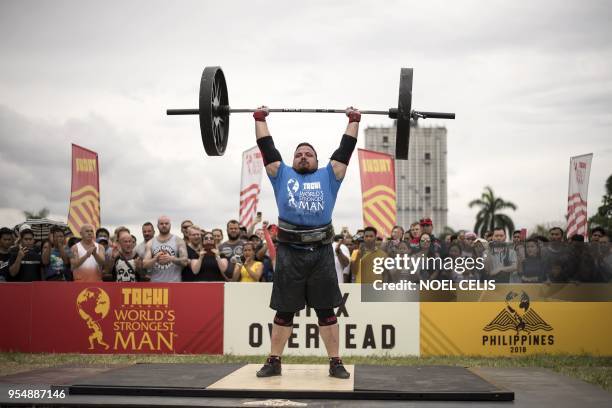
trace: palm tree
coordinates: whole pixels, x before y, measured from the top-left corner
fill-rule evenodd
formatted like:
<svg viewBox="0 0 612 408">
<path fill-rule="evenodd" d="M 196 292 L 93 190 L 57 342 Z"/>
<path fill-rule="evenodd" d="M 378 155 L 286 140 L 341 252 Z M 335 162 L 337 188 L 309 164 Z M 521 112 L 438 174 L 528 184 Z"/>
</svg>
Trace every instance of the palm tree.
<svg viewBox="0 0 612 408">
<path fill-rule="evenodd" d="M 26 220 L 29 219 L 41 219 L 45 218 L 49 215 L 49 211 L 50 210 L 45 207 L 40 210 L 40 211 L 36 212 L 32 212 L 25 210 L 24 209 L 23 213 L 26 218 Z"/>
<path fill-rule="evenodd" d="M 513 203 L 495 196 L 491 187 L 487 186 L 479 199 L 475 199 L 468 204 L 470 208 L 476 206 L 480 207 L 480 211 L 476 214 L 476 222 L 473 230 L 482 237 L 486 231 L 491 231 L 495 228 L 503 228 L 509 237 L 514 230 L 514 224 L 512 220 L 508 215 L 499 213 L 499 211 L 506 209 L 516 210 L 517 206 Z"/>
</svg>

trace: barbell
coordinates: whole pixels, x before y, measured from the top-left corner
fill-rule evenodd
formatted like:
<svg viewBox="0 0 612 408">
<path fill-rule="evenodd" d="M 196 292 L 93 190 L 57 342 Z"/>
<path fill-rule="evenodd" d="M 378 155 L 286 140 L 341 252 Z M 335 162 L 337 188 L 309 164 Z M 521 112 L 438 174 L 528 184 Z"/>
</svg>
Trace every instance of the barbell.
<svg viewBox="0 0 612 408">
<path fill-rule="evenodd" d="M 167 115 L 199 115 L 200 128 L 202 140 L 206 153 L 210 156 L 222 156 L 227 148 L 229 132 L 229 117 L 231 113 L 244 113 L 255 112 L 257 109 L 240 109 L 230 108 L 228 96 L 227 83 L 222 70 L 219 66 L 209 66 L 204 68 L 201 78 L 199 94 L 199 109 L 167 109 Z M 416 111 L 411 109 L 412 99 L 413 68 L 401 68 L 399 90 L 398 107 L 385 110 L 359 110 L 363 115 L 385 115 L 397 121 L 396 128 L 395 158 L 404 160 L 408 159 L 408 152 L 410 133 L 410 120 L 421 118 L 455 119 L 455 113 Z M 269 112 L 280 113 L 345 113 L 345 109 L 307 108 L 288 109 L 284 108 L 271 108 Z"/>
</svg>

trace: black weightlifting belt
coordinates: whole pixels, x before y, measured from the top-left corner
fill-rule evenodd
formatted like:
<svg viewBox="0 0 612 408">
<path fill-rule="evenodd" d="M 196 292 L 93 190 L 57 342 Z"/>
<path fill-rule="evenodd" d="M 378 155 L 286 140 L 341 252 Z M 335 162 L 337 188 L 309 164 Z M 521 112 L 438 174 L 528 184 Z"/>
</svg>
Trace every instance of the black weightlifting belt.
<svg viewBox="0 0 612 408">
<path fill-rule="evenodd" d="M 282 243 L 287 243 L 296 245 L 313 246 L 325 245 L 333 242 L 334 232 L 333 226 L 331 223 L 320 227 L 304 227 L 294 225 L 279 219 L 277 240 Z"/>
</svg>

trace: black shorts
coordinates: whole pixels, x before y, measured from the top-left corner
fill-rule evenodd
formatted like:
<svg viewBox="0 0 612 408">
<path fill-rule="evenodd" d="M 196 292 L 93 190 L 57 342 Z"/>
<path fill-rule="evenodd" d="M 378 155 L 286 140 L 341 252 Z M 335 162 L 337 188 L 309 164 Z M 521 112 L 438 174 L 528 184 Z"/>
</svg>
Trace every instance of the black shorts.
<svg viewBox="0 0 612 408">
<path fill-rule="evenodd" d="M 280 243 L 277 250 L 276 263 L 273 278 L 273 289 L 270 304 L 271 308 L 281 312 L 296 312 L 303 309 L 307 305 L 312 308 L 321 309 L 335 308 L 342 304 L 342 295 L 339 288 L 335 267 L 333 249 L 331 244 L 307 249 L 297 248 L 296 246 Z"/>
</svg>

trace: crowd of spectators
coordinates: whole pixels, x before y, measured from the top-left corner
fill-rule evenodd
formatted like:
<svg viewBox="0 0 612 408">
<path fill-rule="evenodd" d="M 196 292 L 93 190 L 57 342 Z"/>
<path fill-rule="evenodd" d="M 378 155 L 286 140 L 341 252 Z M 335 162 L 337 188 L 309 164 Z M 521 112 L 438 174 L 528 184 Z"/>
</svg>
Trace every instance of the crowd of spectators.
<svg viewBox="0 0 612 408">
<path fill-rule="evenodd" d="M 52 227 L 47 239 L 36 243 L 30 225 L 22 224 L 18 231 L 7 228 L 0 228 L 0 282 L 62 281 L 173 282 L 227 281 L 242 282 L 271 282 L 274 276 L 278 226 L 257 219 L 254 226 L 247 228 L 235 220 L 228 221 L 225 228 L 203 229 L 187 219 L 180 223 L 180 235 L 171 233 L 171 219 L 162 215 L 155 225 L 149 221 L 142 225 L 142 240 L 138 245 L 138 238 L 125 227 L 118 227 L 111 233 L 105 228 L 95 229 L 87 223 L 81 227 L 80 237 L 67 236 L 61 227 Z M 546 236 L 533 235 L 526 239 L 523 231 L 514 231 L 511 242 L 507 240 L 505 228 L 496 228 L 480 237 L 474 232 L 460 231 L 440 239 L 434 235 L 432 219 L 425 218 L 410 225 L 407 231 L 395 225 L 389 237 L 382 237 L 374 227 L 367 227 L 352 233 L 345 227 L 335 236 L 332 246 L 335 257 L 337 276 L 340 283 L 363 283 L 382 278 L 373 267 L 376 258 L 422 258 L 441 262 L 421 262 L 417 268 L 386 267 L 382 275 L 383 281 L 394 282 L 405 280 L 493 280 L 499 283 L 609 282 L 612 278 L 612 249 L 608 232 L 598 227 L 591 229 L 587 243 L 582 235 L 574 235 L 568 239 L 560 227 L 551 228 Z"/>
</svg>

